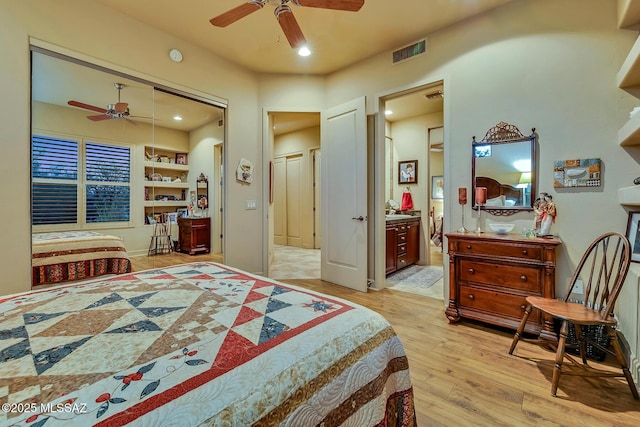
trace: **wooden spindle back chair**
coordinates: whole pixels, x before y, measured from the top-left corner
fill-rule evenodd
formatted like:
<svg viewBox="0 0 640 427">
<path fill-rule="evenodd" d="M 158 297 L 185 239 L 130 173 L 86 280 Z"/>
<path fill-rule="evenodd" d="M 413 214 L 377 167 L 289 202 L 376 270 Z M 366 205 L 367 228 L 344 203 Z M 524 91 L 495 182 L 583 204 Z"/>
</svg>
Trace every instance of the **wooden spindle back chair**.
<svg viewBox="0 0 640 427">
<path fill-rule="evenodd" d="M 563 300 L 531 296 L 526 298 L 527 306 L 520 324 L 514 336 L 509 352 L 511 355 L 520 340 L 547 346 L 551 344 L 549 340 L 525 339 L 523 333 L 527 320 L 534 309 L 551 316 L 561 323 L 558 340 L 552 382 L 551 394 L 555 397 L 561 375 L 606 376 L 625 377 L 635 399 L 639 398 L 638 391 L 633 380 L 617 337 L 616 327 L 617 321 L 614 315 L 615 304 L 625 280 L 629 267 L 631 253 L 630 244 L 626 236 L 616 232 L 610 232 L 601 235 L 592 242 L 583 255 L 569 283 L 568 289 Z M 622 370 L 622 374 L 615 372 L 590 367 L 587 362 L 587 344 L 607 353 L 615 356 Z M 565 350 L 570 328 L 575 328 L 576 339 L 583 365 L 578 364 Z M 609 346 L 603 346 L 585 331 L 603 327 L 609 338 Z M 576 370 L 561 370 L 565 357 L 580 368 Z"/>
</svg>

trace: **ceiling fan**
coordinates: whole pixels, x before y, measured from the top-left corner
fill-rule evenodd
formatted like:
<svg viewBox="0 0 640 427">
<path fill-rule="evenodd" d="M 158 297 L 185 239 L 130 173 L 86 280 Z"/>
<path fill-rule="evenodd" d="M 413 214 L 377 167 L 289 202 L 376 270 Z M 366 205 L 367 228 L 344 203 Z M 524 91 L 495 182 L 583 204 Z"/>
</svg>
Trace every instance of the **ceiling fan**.
<svg viewBox="0 0 640 427">
<path fill-rule="evenodd" d="M 118 91 L 118 102 L 114 104 L 108 104 L 106 109 L 104 108 L 95 106 L 72 100 L 68 101 L 68 105 L 74 106 L 88 110 L 97 112 L 102 114 L 86 116 L 87 118 L 93 121 L 99 121 L 111 119 L 124 119 L 128 120 L 130 118 L 149 118 L 151 117 L 134 116 L 130 115 L 128 104 L 129 103 L 121 102 L 121 91 L 125 86 L 124 84 L 115 82 L 114 86 Z"/>
<path fill-rule="evenodd" d="M 292 48 L 301 48 L 306 44 L 306 40 L 288 4 L 289 3 L 297 6 L 349 11 L 358 11 L 364 4 L 364 0 L 248 0 L 247 2 L 228 11 L 210 20 L 211 24 L 218 27 L 225 27 L 237 21 L 262 8 L 267 3 L 275 7 L 274 13 L 288 41 Z"/>
</svg>

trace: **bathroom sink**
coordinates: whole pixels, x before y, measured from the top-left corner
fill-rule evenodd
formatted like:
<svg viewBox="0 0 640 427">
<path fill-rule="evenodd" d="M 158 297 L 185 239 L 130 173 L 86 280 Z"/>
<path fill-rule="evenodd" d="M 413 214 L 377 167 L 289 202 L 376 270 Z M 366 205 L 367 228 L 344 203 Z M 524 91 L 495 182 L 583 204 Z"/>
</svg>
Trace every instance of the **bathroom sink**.
<svg viewBox="0 0 640 427">
<path fill-rule="evenodd" d="M 412 215 L 404 214 L 389 214 L 385 215 L 386 220 L 402 219 L 413 218 L 413 216 Z"/>
</svg>

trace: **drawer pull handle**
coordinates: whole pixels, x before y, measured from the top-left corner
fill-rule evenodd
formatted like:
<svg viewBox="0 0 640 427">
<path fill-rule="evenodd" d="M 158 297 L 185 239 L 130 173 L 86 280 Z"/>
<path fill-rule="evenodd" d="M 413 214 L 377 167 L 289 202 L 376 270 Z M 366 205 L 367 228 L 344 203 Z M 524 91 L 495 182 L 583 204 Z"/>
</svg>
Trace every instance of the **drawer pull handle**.
<svg viewBox="0 0 640 427">
<path fill-rule="evenodd" d="M 471 245 L 467 245 L 467 249 L 469 250 L 473 247 Z"/>
<path fill-rule="evenodd" d="M 522 304 L 520 308 L 524 311 L 526 308 L 526 307 L 523 303 L 523 306 Z"/>
<path fill-rule="evenodd" d="M 523 274 L 520 278 L 522 282 L 527 282 L 527 276 L 524 275 Z"/>
<path fill-rule="evenodd" d="M 522 251 L 523 255 L 527 255 L 528 253 L 527 249 L 525 249 Z"/>
<path fill-rule="evenodd" d="M 475 269 L 471 268 L 468 269 L 469 274 L 475 274 Z"/>
<path fill-rule="evenodd" d="M 475 298 L 474 294 L 469 294 L 469 298 L 470 300 L 474 300 Z"/>
</svg>

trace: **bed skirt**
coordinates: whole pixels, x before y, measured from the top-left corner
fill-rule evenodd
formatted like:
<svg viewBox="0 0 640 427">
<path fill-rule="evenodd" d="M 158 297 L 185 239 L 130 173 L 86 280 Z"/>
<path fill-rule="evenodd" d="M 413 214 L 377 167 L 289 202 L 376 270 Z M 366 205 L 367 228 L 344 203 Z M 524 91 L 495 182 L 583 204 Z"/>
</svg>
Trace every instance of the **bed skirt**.
<svg viewBox="0 0 640 427">
<path fill-rule="evenodd" d="M 92 277 L 110 274 L 124 274 L 132 271 L 130 259 L 118 258 L 111 259 L 99 259 L 71 262 L 65 262 L 49 265 L 37 266 L 32 268 L 32 282 L 33 286 L 59 283 L 63 282 L 87 279 Z"/>
</svg>

